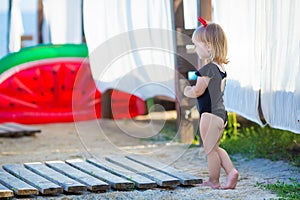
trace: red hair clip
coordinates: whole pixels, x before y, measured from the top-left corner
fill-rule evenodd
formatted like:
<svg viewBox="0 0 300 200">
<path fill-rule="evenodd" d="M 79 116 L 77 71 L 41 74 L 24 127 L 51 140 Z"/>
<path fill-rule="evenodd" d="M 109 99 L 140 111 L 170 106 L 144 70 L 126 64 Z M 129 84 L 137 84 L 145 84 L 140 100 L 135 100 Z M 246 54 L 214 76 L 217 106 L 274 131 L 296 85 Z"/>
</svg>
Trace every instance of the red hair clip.
<svg viewBox="0 0 300 200">
<path fill-rule="evenodd" d="M 205 28 L 207 26 L 207 22 L 201 17 L 199 15 L 198 20 Z"/>
</svg>

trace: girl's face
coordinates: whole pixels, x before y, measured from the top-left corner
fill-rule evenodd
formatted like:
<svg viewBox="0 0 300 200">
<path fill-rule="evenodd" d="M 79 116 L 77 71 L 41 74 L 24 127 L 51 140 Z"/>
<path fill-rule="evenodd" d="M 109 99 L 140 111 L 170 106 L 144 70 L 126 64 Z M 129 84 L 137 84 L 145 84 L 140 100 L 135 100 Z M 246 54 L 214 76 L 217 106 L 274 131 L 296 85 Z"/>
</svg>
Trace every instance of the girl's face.
<svg viewBox="0 0 300 200">
<path fill-rule="evenodd" d="M 200 58 L 201 59 L 206 59 L 210 58 L 211 54 L 208 46 L 206 43 L 202 42 L 195 41 L 194 43 L 195 45 L 195 50 L 197 54 Z"/>
</svg>

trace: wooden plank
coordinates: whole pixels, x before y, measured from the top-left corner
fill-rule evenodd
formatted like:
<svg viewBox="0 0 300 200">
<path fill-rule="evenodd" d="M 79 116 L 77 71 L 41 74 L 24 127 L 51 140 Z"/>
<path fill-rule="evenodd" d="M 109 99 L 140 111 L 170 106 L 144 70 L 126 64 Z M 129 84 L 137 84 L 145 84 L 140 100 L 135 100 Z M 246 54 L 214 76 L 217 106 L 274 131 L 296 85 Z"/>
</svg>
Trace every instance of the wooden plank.
<svg viewBox="0 0 300 200">
<path fill-rule="evenodd" d="M 92 164 L 105 170 L 113 174 L 117 175 L 133 182 L 134 182 L 135 186 L 140 189 L 149 189 L 153 188 L 157 186 L 156 182 L 138 174 L 114 164 L 109 162 L 104 159 L 96 158 L 98 159 L 88 159 L 87 161 Z"/>
<path fill-rule="evenodd" d="M 134 184 L 132 182 L 125 179 L 117 176 L 106 171 L 95 166 L 80 159 L 77 159 L 73 160 L 67 160 L 66 162 L 72 166 L 84 172 L 89 174 L 106 182 L 110 184 L 112 188 L 114 188 L 120 190 L 128 190 L 134 188 Z"/>
<path fill-rule="evenodd" d="M 117 156 L 106 157 L 107 160 L 120 166 L 139 174 L 144 176 L 156 182 L 159 186 L 166 187 L 175 187 L 180 184 L 180 183 L 178 179 L 165 174 L 158 171 L 156 171 L 150 168 L 133 161 L 126 158 L 122 156 L 116 155 Z"/>
<path fill-rule="evenodd" d="M 127 158 L 134 161 L 144 165 L 148 167 L 161 172 L 169 175 L 179 179 L 181 184 L 184 185 L 202 184 L 202 179 L 190 174 L 189 173 L 180 171 L 174 168 L 169 165 L 164 164 L 148 156 L 134 155 L 128 155 Z"/>
<path fill-rule="evenodd" d="M 9 189 L 1 184 L 0 185 L 0 198 L 4 198 L 13 197 L 14 196 L 13 191 Z"/>
<path fill-rule="evenodd" d="M 48 180 L 40 176 L 25 168 L 23 165 L 19 164 L 5 164 L 7 165 L 3 165 L 3 168 L 10 173 L 18 178 L 31 185 L 39 190 L 41 194 L 50 195 L 61 193 L 63 192 L 63 189 L 59 186 Z"/>
<path fill-rule="evenodd" d="M 41 133 L 41 129 L 39 129 L 35 127 L 25 125 L 17 123 L 11 122 L 7 123 L 2 124 L 6 126 L 6 127 L 15 128 L 17 130 L 22 130 L 25 134 L 26 135 L 31 135 L 37 133 Z"/>
<path fill-rule="evenodd" d="M 16 195 L 21 195 L 19 196 L 26 195 L 36 195 L 40 192 L 37 189 L 28 184 L 14 176 L 10 174 L 3 169 L 0 169 L 0 183 L 5 186 L 9 189 L 13 191 Z"/>
<path fill-rule="evenodd" d="M 24 131 L 22 130 L 17 129 L 10 127 L 7 126 L 3 124 L 0 124 L 0 136 L 5 137 L 19 137 L 24 135 Z"/>
<path fill-rule="evenodd" d="M 33 134 L 41 132 L 41 130 L 36 128 L 20 124 L 12 122 L 8 122 L 10 123 L 4 123 L 0 124 L 0 136 L 5 137 L 18 137 L 26 135 L 33 135 Z"/>
<path fill-rule="evenodd" d="M 79 192 L 87 190 L 87 187 L 77 181 L 74 180 L 54 170 L 39 162 L 34 162 L 36 163 L 26 163 L 24 164 L 26 168 L 41 176 L 57 184 L 63 188 L 65 192 Z"/>
<path fill-rule="evenodd" d="M 86 185 L 89 190 L 94 192 L 99 191 L 107 191 L 110 189 L 110 185 L 105 182 L 101 181 L 101 180 L 94 177 L 75 168 L 62 161 L 48 161 L 44 163 L 51 168 L 75 180 L 85 185 Z"/>
</svg>

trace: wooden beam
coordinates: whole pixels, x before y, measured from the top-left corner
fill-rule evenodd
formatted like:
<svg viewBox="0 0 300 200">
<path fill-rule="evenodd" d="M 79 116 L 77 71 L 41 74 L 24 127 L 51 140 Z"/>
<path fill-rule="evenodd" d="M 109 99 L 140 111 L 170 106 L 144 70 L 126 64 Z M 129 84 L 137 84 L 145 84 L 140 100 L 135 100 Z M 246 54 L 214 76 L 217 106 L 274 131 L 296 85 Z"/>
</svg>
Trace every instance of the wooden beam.
<svg viewBox="0 0 300 200">
<path fill-rule="evenodd" d="M 0 183 L 5 186 L 9 189 L 11 190 L 17 195 L 23 196 L 28 195 L 35 195 L 39 194 L 39 191 L 35 188 L 21 180 L 2 169 L 0 169 Z"/>
<path fill-rule="evenodd" d="M 171 165 L 164 164 L 148 156 L 134 155 L 128 155 L 127 158 L 134 161 L 144 165 L 152 169 L 159 171 L 163 173 L 179 179 L 181 184 L 184 185 L 189 185 L 198 184 L 202 183 L 202 179 L 201 179 L 186 172 L 183 172 L 176 169 L 170 166 Z"/>
<path fill-rule="evenodd" d="M 19 129 L 16 129 L 12 127 L 7 126 L 4 124 L 0 124 L 0 136 L 3 137 L 19 137 L 24 135 L 24 131 Z"/>
<path fill-rule="evenodd" d="M 153 181 L 145 177 L 133 172 L 119 166 L 105 160 L 106 159 L 101 159 L 97 158 L 99 159 L 88 159 L 87 161 L 92 164 L 109 172 L 113 174 L 117 175 L 133 182 L 134 182 L 135 186 L 140 189 L 149 189 L 153 188 L 157 186 L 156 182 Z"/>
<path fill-rule="evenodd" d="M 6 123 L 0 124 L 0 137 L 16 137 L 33 135 L 33 134 L 41 132 L 41 130 L 39 129 L 28 126 L 23 125 L 11 122 L 12 123 Z"/>
<path fill-rule="evenodd" d="M 57 184 L 63 188 L 65 192 L 77 192 L 86 191 L 87 189 L 88 188 L 84 185 L 54 170 L 39 162 L 34 162 L 36 163 L 24 163 L 25 167 L 37 174 Z"/>
<path fill-rule="evenodd" d="M 117 176 L 102 169 L 84 161 L 79 159 L 76 159 L 72 160 L 66 160 L 66 164 L 67 163 L 76 168 L 95 177 L 104 181 L 110 184 L 112 188 L 114 188 L 120 190 L 129 190 L 134 188 L 134 184 L 132 182 L 125 179 Z"/>
<path fill-rule="evenodd" d="M 13 191 L 9 189 L 1 184 L 0 185 L 0 198 L 4 198 L 13 197 L 14 196 Z"/>
<path fill-rule="evenodd" d="M 3 165 L 3 167 L 4 169 L 18 178 L 31 185 L 38 189 L 41 194 L 47 195 L 51 195 L 61 193 L 63 192 L 63 189 L 61 187 L 46 179 L 41 176 L 40 176 L 25 168 L 23 165 L 19 164 L 5 164 L 7 165 Z"/>
<path fill-rule="evenodd" d="M 86 185 L 89 190 L 94 192 L 99 191 L 108 191 L 110 188 L 109 184 L 106 183 L 94 177 L 75 168 L 62 161 L 48 161 L 44 163 L 51 168 L 75 180 L 85 185 Z"/>
<path fill-rule="evenodd" d="M 154 170 L 150 168 L 133 161 L 126 158 L 125 157 L 116 155 L 117 156 L 114 156 L 106 157 L 107 160 L 118 165 L 127 169 L 134 172 L 144 176 L 156 182 L 159 186 L 164 187 L 175 187 L 180 184 L 180 183 L 178 179 L 162 173 Z"/>
</svg>

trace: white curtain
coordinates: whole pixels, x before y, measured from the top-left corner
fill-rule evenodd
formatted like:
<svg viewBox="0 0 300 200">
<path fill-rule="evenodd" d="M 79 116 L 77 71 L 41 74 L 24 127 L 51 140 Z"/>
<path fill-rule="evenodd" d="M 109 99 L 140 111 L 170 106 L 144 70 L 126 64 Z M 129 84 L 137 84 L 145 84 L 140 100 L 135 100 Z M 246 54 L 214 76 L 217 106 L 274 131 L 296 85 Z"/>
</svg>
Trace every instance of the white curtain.
<svg viewBox="0 0 300 200">
<path fill-rule="evenodd" d="M 261 76 L 261 59 L 260 54 L 261 48 L 260 43 L 261 39 L 258 34 L 257 29 L 257 22 L 260 20 L 256 18 L 256 13 L 257 9 L 253 0 L 245 0 L 241 1 L 235 0 L 228 0 L 224 1 L 220 0 L 215 0 L 214 4 L 214 16 L 213 17 L 217 23 L 221 25 L 227 36 L 229 49 L 228 52 L 229 63 L 226 67 L 227 73 L 228 73 L 227 82 L 224 99 L 227 110 L 235 112 L 256 123 L 262 124 L 260 120 L 258 111 L 259 93 Z"/>
<path fill-rule="evenodd" d="M 261 105 L 263 114 L 266 121 L 269 125 L 273 127 L 292 131 L 296 133 L 300 133 L 300 83 L 299 79 L 300 75 L 299 63 L 300 47 L 300 27 L 297 25 L 300 14 L 296 8 L 300 8 L 300 1 L 294 0 L 245 0 L 241 1 L 235 0 L 226 0 L 228 1 L 215 0 L 214 5 L 216 22 L 221 24 L 225 30 L 228 38 L 230 63 L 227 68 L 228 74 L 228 80 L 225 98 L 227 108 L 253 121 L 260 123 L 258 116 L 258 99 L 259 89 L 261 89 Z"/>
<path fill-rule="evenodd" d="M 263 51 L 262 52 L 262 93 L 261 100 L 263 113 L 266 120 L 272 127 L 289 130 L 300 134 L 300 97 L 299 93 L 300 89 L 300 68 L 299 61 L 300 51 L 299 47 L 300 43 L 300 28 L 298 20 L 300 19 L 300 14 L 299 10 L 300 6 L 300 1 L 296 0 L 269 0 L 260 3 L 261 14 L 260 19 L 264 28 L 264 40 L 262 44 Z"/>
<path fill-rule="evenodd" d="M 69 43 L 73 43 L 78 44 L 82 42 L 82 23 L 81 0 L 43 0 L 44 13 L 45 21 L 45 26 L 43 26 L 44 39 L 44 43 L 62 44 Z"/>
<path fill-rule="evenodd" d="M 22 17 L 20 7 L 20 1 L 18 0 L 14 0 L 12 1 L 11 14 L 10 24 L 9 43 L 9 51 L 12 52 L 16 52 L 20 50 L 21 48 L 21 37 L 24 33 L 24 30 Z"/>
<path fill-rule="evenodd" d="M 158 95 L 166 96 L 175 99 L 174 66 L 174 36 L 172 18 L 172 1 L 168 0 L 129 0 L 125 1 L 115 0 L 90 0 L 84 2 L 84 29 L 89 52 L 89 58 L 93 76 L 100 91 L 104 92 L 109 89 L 116 89 L 136 95 L 145 100 L 146 99 Z"/>
<path fill-rule="evenodd" d="M 198 26 L 198 17 L 200 12 L 199 11 L 200 9 L 198 4 L 198 0 L 183 0 L 183 4 L 184 20 L 184 25 L 185 29 L 196 29 Z"/>
</svg>

